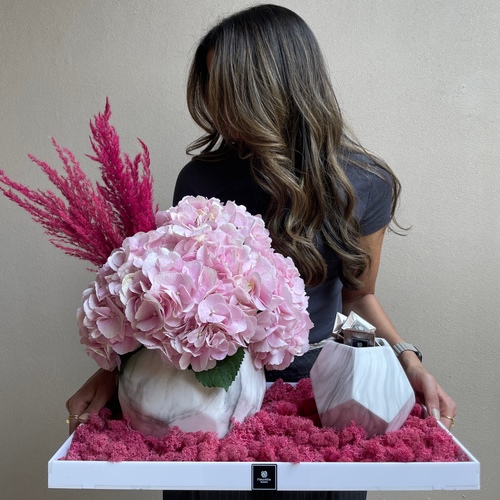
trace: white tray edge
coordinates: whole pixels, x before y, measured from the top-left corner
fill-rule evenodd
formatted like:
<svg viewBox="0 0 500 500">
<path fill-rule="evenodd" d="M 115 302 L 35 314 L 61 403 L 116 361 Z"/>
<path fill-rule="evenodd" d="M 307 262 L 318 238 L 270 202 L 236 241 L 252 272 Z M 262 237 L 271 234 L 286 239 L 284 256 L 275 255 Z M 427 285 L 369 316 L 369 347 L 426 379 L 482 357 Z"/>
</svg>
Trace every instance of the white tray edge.
<svg viewBox="0 0 500 500">
<path fill-rule="evenodd" d="M 61 461 L 69 449 L 72 437 L 70 436 L 48 462 L 48 488 L 81 489 L 157 490 L 251 490 L 251 466 L 257 462 L 121 462 L 87 461 Z M 309 490 L 314 491 L 347 491 L 351 490 L 384 491 L 473 490 L 480 489 L 480 463 L 452 434 L 453 439 L 469 458 L 469 462 L 355 463 L 299 463 L 277 462 L 277 489 L 281 491 Z"/>
</svg>

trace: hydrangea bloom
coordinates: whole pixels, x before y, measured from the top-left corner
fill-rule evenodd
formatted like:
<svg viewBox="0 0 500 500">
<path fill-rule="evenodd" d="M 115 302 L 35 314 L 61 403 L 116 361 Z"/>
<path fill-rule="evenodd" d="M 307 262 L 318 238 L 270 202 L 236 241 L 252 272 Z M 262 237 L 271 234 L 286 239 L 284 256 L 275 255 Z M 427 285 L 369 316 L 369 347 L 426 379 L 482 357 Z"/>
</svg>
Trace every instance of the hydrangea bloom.
<svg viewBox="0 0 500 500">
<path fill-rule="evenodd" d="M 222 204 L 218 199 L 188 196 L 176 206 L 156 214 L 157 229 L 141 232 L 125 239 L 121 247 L 113 252 L 98 273 L 95 282 L 83 293 L 83 304 L 77 315 L 81 340 L 90 355 L 106 370 L 120 366 L 120 356 L 141 347 L 158 350 L 179 369 L 191 368 L 197 372 L 213 368 L 217 362 L 234 354 L 241 346 L 249 349 L 257 368 L 284 369 L 297 357 L 308 350 L 308 331 L 312 326 L 307 310 L 308 299 L 305 293 L 304 284 L 292 260 L 277 253 L 271 248 L 271 240 L 261 217 L 252 215 L 243 207 L 231 202 Z"/>
<path fill-rule="evenodd" d="M 64 167 L 64 173 L 59 173 L 47 163 L 30 156 L 60 192 L 60 197 L 51 190 L 32 189 L 13 180 L 0 169 L 0 192 L 27 211 L 35 221 L 43 226 L 52 243 L 70 255 L 89 261 L 100 268 L 94 283 L 83 293 L 83 303 L 77 314 L 81 341 L 102 368 L 111 369 L 120 366 L 120 356 L 134 351 L 141 346 L 158 350 L 179 368 L 200 372 L 214 367 L 217 362 L 236 353 L 240 347 L 248 347 L 257 367 L 284 369 L 294 358 L 307 350 L 308 331 L 312 325 L 306 312 L 307 302 L 302 281 L 291 259 L 286 259 L 272 250 L 269 235 L 260 217 L 252 216 L 242 207 L 230 202 L 224 206 L 219 200 L 188 196 L 172 209 L 160 213 L 154 205 L 149 151 L 141 140 L 142 152 L 132 158 L 121 151 L 119 137 L 110 121 L 111 109 L 107 100 L 104 112 L 96 115 L 91 123 L 93 159 L 99 166 L 102 181 L 94 183 L 81 167 L 72 153 L 52 140 Z"/>
</svg>

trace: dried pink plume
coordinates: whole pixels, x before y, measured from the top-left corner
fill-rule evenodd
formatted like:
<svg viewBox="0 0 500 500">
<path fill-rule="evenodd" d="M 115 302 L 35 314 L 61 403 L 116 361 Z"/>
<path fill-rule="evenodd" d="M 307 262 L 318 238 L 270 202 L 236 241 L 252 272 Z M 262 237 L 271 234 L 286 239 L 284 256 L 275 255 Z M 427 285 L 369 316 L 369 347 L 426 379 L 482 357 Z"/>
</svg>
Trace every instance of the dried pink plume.
<svg viewBox="0 0 500 500">
<path fill-rule="evenodd" d="M 148 231 L 156 227 L 149 153 L 147 148 L 141 140 L 142 152 L 132 160 L 120 151 L 119 138 L 114 127 L 110 125 L 111 109 L 107 99 L 104 113 L 96 115 L 90 125 L 92 133 L 91 143 L 94 153 L 90 158 L 99 164 L 103 185 L 91 181 L 69 150 L 61 147 L 52 139 L 53 144 L 64 166 L 65 175 L 59 173 L 46 163 L 29 154 L 30 159 L 39 166 L 62 195 L 58 196 L 50 190 L 35 190 L 14 181 L 0 169 L 0 191 L 6 196 L 28 212 L 35 221 L 43 226 L 53 244 L 68 254 L 90 262 L 99 267 L 103 265 L 113 250 L 119 247 L 125 238 L 139 231 Z"/>
</svg>

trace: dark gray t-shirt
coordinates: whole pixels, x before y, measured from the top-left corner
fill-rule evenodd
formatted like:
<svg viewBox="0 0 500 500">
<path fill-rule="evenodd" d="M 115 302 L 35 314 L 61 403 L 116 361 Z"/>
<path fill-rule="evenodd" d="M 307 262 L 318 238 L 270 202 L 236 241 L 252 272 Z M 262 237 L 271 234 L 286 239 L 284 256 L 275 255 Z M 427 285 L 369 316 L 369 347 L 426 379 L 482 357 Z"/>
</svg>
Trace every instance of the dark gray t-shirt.
<svg viewBox="0 0 500 500">
<path fill-rule="evenodd" d="M 230 200 L 245 206 L 250 213 L 265 215 L 270 198 L 253 179 L 248 161 L 240 159 L 235 151 L 230 151 L 223 159 L 215 161 L 192 160 L 181 170 L 176 183 L 173 202 L 178 203 L 185 195 L 200 195 L 217 198 L 223 202 Z M 355 214 L 360 222 L 362 235 L 372 234 L 389 223 L 392 195 L 392 184 L 390 176 L 382 169 L 378 167 L 367 156 L 352 153 L 342 165 L 354 189 L 356 196 Z M 305 288 L 310 299 L 308 309 L 314 326 L 311 330 L 309 336 L 310 343 L 316 343 L 326 338 L 331 334 L 337 312 L 342 311 L 342 282 L 340 276 L 340 262 L 334 252 L 319 240 L 318 247 L 328 264 L 328 278 L 318 286 Z M 359 167 L 356 163 L 369 163 L 378 174 Z"/>
</svg>

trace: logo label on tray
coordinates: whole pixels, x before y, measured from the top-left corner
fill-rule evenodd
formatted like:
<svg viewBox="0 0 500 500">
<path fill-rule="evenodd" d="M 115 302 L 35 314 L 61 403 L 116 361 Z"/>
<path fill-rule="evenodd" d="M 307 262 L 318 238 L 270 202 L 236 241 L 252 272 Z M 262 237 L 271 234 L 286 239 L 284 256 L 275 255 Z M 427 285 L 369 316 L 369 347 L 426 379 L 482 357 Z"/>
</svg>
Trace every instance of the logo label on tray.
<svg viewBox="0 0 500 500">
<path fill-rule="evenodd" d="M 252 464 L 252 490 L 277 490 L 277 464 Z"/>
</svg>

